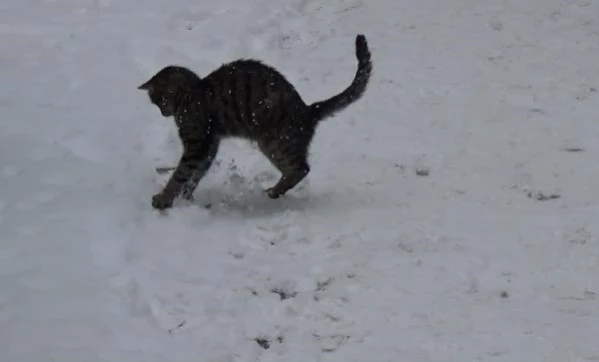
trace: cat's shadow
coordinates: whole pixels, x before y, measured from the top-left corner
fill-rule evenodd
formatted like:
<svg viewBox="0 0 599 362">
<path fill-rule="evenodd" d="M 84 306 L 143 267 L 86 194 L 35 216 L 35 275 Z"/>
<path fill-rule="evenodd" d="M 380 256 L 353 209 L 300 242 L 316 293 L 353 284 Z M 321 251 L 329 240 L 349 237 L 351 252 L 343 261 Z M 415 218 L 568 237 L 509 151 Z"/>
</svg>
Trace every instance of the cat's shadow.
<svg viewBox="0 0 599 362">
<path fill-rule="evenodd" d="M 235 215 L 245 218 L 256 218 L 270 216 L 280 214 L 285 211 L 309 211 L 312 209 L 317 209 L 321 210 L 334 204 L 332 194 L 317 194 L 311 193 L 305 190 L 291 191 L 278 199 L 270 199 L 262 189 L 251 188 L 235 192 L 226 188 L 208 187 L 194 192 L 194 200 L 190 203 L 195 206 L 207 209 L 214 216 L 228 217 Z"/>
<path fill-rule="evenodd" d="M 197 207 L 207 210 L 213 217 L 249 219 L 276 216 L 289 211 L 313 213 L 314 211 L 325 212 L 336 212 L 354 208 L 361 204 L 360 198 L 354 191 L 350 194 L 340 193 L 334 189 L 328 189 L 316 190 L 310 187 L 310 180 L 306 179 L 302 181 L 284 195 L 277 199 L 272 199 L 267 196 L 265 189 L 274 185 L 278 180 L 279 174 L 270 170 L 257 172 L 249 177 L 245 176 L 245 171 L 240 170 L 233 164 L 222 172 L 216 171 L 200 186 L 193 193 L 194 201 L 174 201 L 182 207 Z"/>
</svg>

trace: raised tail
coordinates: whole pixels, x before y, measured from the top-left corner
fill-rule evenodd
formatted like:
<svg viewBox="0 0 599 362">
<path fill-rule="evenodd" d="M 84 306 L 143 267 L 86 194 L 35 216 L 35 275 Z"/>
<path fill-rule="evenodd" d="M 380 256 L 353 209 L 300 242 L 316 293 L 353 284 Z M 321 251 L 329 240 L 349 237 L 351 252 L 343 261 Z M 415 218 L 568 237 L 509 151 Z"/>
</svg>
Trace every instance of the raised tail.
<svg viewBox="0 0 599 362">
<path fill-rule="evenodd" d="M 314 123 L 331 116 L 335 113 L 343 109 L 360 98 L 366 90 L 372 69 L 371 56 L 365 36 L 361 34 L 356 36 L 355 44 L 356 48 L 356 55 L 358 62 L 358 68 L 355 77 L 350 86 L 340 93 L 328 99 L 311 104 L 309 107 Z"/>
</svg>

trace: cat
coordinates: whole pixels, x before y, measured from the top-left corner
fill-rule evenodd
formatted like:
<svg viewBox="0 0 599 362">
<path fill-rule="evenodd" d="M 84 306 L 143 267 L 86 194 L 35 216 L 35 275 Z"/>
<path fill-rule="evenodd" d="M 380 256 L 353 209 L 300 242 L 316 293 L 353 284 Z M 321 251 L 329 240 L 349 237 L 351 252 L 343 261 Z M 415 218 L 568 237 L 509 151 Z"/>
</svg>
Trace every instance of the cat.
<svg viewBox="0 0 599 362">
<path fill-rule="evenodd" d="M 175 65 L 166 66 L 137 88 L 147 92 L 152 104 L 158 107 L 163 117 L 174 117 L 183 148 L 183 152 L 178 164 L 163 190 L 152 197 L 152 207 L 161 210 L 172 207 L 174 199 L 179 196 L 193 201 L 192 194 L 210 167 L 217 153 L 221 139 L 228 137 L 237 137 L 255 141 L 261 151 L 282 174 L 277 183 L 265 191 L 269 198 L 277 199 L 298 184 L 309 173 L 308 150 L 317 125 L 322 120 L 331 116 L 361 98 L 367 87 L 372 71 L 371 55 L 365 36 L 359 33 L 355 40 L 355 50 L 358 66 L 353 82 L 342 92 L 328 99 L 307 106 L 293 85 L 276 69 L 258 60 L 250 59 L 240 59 L 223 65 L 202 79 L 189 69 Z"/>
</svg>

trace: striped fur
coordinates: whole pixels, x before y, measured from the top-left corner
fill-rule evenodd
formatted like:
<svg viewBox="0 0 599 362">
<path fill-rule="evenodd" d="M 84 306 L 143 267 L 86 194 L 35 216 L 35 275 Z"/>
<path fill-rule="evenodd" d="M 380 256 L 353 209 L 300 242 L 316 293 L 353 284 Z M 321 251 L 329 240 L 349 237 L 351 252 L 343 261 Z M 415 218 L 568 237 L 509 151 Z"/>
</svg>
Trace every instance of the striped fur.
<svg viewBox="0 0 599 362">
<path fill-rule="evenodd" d="M 255 141 L 262 152 L 282 174 L 278 182 L 266 191 L 270 198 L 279 198 L 296 185 L 309 173 L 308 150 L 317 125 L 322 120 L 335 114 L 360 98 L 365 91 L 372 71 L 371 58 L 365 36 L 358 35 L 355 42 L 358 67 L 354 80 L 344 91 L 326 100 L 306 105 L 292 84 L 277 70 L 256 60 L 237 60 L 222 66 L 202 79 L 188 69 L 177 66 L 167 66 L 138 88 L 147 91 L 152 103 L 157 106 L 165 117 L 174 117 L 183 146 L 183 153 L 177 167 L 163 190 L 152 198 L 153 208 L 162 209 L 170 207 L 175 197 L 180 196 L 190 199 L 199 182 L 208 170 L 218 151 L 220 140 L 227 137 L 238 137 Z"/>
</svg>

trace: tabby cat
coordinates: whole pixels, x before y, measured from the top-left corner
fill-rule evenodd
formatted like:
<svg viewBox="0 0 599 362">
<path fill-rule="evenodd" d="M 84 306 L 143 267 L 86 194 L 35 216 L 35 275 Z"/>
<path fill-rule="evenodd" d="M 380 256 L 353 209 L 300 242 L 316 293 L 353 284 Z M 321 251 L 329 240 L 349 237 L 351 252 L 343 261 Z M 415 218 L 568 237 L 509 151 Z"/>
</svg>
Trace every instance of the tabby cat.
<svg viewBox="0 0 599 362">
<path fill-rule="evenodd" d="M 183 153 L 177 166 L 163 190 L 152 197 L 152 206 L 157 209 L 165 209 L 171 207 L 175 197 L 180 196 L 190 200 L 199 182 L 208 170 L 217 153 L 221 139 L 228 137 L 241 137 L 256 142 L 260 150 L 282 174 L 277 183 L 265 191 L 270 198 L 277 199 L 299 183 L 309 172 L 308 149 L 319 121 L 331 116 L 359 99 L 365 91 L 372 71 L 371 56 L 365 36 L 360 34 L 355 39 L 356 56 L 358 61 L 357 73 L 351 85 L 340 93 L 326 100 L 306 105 L 292 84 L 277 70 L 256 60 L 241 59 L 223 65 L 203 79 L 187 68 L 171 65 L 165 67 L 138 88 L 147 91 L 151 102 L 158 107 L 164 117 L 174 117 L 183 147 Z"/>
</svg>

